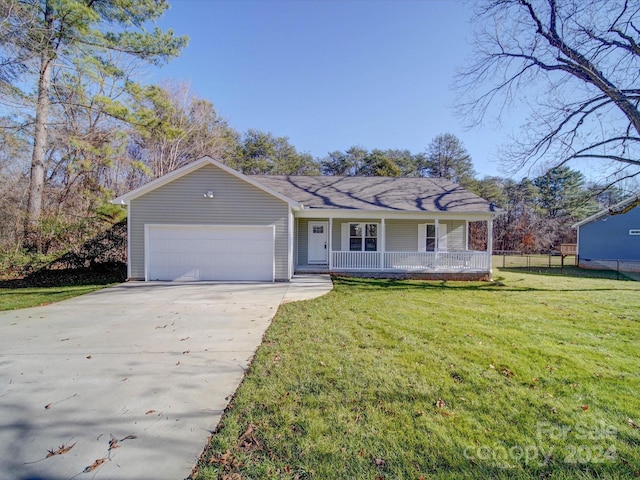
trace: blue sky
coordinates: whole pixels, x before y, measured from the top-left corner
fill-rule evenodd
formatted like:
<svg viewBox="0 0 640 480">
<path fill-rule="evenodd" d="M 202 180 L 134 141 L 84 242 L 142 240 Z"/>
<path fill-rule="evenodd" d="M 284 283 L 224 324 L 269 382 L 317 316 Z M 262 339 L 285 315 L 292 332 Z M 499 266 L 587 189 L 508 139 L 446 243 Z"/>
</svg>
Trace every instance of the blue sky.
<svg viewBox="0 0 640 480">
<path fill-rule="evenodd" d="M 463 121 L 455 116 L 452 107 L 456 97 L 451 85 L 456 69 L 463 67 L 471 53 L 470 40 L 471 32 L 469 4 L 455 0 L 390 1 L 339 0 L 170 0 L 171 8 L 158 23 L 161 28 L 172 28 L 176 34 L 190 36 L 189 45 L 181 56 L 154 74 L 151 82 L 167 78 L 187 81 L 198 95 L 210 100 L 235 129 L 242 131 L 253 128 L 288 137 L 297 150 L 321 157 L 334 150 L 344 150 L 355 144 L 369 149 L 406 148 L 415 153 L 423 151 L 436 134 L 449 132 L 458 136 L 466 147 L 480 176 L 498 174 L 497 147 L 508 141 L 508 130 L 485 126 L 466 132 Z"/>
</svg>

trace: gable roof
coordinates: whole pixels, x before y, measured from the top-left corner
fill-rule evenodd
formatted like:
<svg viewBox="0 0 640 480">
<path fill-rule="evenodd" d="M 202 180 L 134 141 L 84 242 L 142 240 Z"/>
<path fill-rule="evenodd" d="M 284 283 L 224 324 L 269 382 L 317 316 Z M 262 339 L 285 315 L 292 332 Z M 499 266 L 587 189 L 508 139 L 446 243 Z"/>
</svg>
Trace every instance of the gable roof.
<svg viewBox="0 0 640 480">
<path fill-rule="evenodd" d="M 607 215 L 614 214 L 620 214 L 624 209 L 628 207 L 635 202 L 640 201 L 640 192 L 608 208 L 604 209 L 597 213 L 588 217 L 581 221 L 573 225 L 572 224 L 572 228 L 578 228 L 584 225 L 600 218 Z"/>
<path fill-rule="evenodd" d="M 135 199 L 207 165 L 212 165 L 282 200 L 297 209 L 324 209 L 413 212 L 498 213 L 502 211 L 489 202 L 448 180 L 441 178 L 409 177 L 318 176 L 292 176 L 246 175 L 224 164 L 209 157 L 204 157 L 198 160 L 182 167 L 112 200 L 116 204 L 128 204 Z"/>
<path fill-rule="evenodd" d="M 301 208 L 300 204 L 279 192 L 271 189 L 266 185 L 257 181 L 250 176 L 245 175 L 220 162 L 213 159 L 211 157 L 205 156 L 205 157 L 186 165 L 135 189 L 112 200 L 110 203 L 128 205 L 130 201 L 186 175 L 199 169 L 207 165 L 212 165 L 219 168 L 227 173 L 252 185 L 274 196 L 296 208 Z"/>
<path fill-rule="evenodd" d="M 305 209 L 337 209 L 379 211 L 432 212 L 478 213 L 501 212 L 486 200 L 443 178 L 406 177 L 321 176 L 280 176 L 256 175 L 251 177 L 270 188 L 303 205 Z"/>
</svg>

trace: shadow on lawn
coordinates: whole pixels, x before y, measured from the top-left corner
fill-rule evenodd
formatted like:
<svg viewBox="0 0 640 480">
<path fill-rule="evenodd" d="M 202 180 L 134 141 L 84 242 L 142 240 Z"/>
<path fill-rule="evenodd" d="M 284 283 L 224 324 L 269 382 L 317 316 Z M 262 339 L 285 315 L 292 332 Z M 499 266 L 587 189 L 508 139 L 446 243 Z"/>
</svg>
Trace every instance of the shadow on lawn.
<svg viewBox="0 0 640 480">
<path fill-rule="evenodd" d="M 380 279 L 333 276 L 334 285 L 343 285 L 366 290 L 412 290 L 452 290 L 461 291 L 514 292 L 570 292 L 593 291 L 619 291 L 623 290 L 640 291 L 640 285 L 627 284 L 616 288 L 605 288 L 601 287 L 591 288 L 577 288 L 568 285 L 568 288 L 545 288 L 526 286 L 508 285 L 502 282 L 503 277 L 498 277 L 492 282 L 461 282 L 391 279 Z M 523 271 L 517 270 L 517 273 L 538 274 L 535 272 Z"/>
</svg>

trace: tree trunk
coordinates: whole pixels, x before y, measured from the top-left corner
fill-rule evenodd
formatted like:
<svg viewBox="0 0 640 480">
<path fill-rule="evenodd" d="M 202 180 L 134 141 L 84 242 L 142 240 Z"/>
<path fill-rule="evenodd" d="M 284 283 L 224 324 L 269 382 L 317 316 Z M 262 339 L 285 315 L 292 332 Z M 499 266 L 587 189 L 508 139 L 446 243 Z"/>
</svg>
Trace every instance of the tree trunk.
<svg viewBox="0 0 640 480">
<path fill-rule="evenodd" d="M 34 134 L 34 141 L 31 165 L 30 180 L 28 195 L 28 202 L 25 223 L 25 246 L 32 249 L 37 247 L 37 227 L 41 217 L 45 176 L 45 160 L 47 144 L 47 127 L 50 104 L 49 93 L 51 81 L 51 70 L 53 55 L 51 49 L 52 17 L 51 8 L 48 1 L 45 8 L 45 31 L 47 36 L 44 40 L 40 63 Z"/>
</svg>

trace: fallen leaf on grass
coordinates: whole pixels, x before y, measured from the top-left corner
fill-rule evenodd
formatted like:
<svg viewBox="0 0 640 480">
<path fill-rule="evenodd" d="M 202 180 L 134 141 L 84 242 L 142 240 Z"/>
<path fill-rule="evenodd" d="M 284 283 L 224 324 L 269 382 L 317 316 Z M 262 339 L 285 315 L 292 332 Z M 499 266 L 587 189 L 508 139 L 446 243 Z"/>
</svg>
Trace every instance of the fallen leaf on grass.
<svg viewBox="0 0 640 480">
<path fill-rule="evenodd" d="M 107 461 L 106 457 L 102 458 L 100 458 L 95 460 L 92 464 L 86 467 L 83 471 L 83 473 L 89 473 L 94 471 Z"/>
<path fill-rule="evenodd" d="M 515 373 L 507 367 L 503 367 L 501 370 L 501 372 L 505 377 L 509 378 L 515 376 Z"/>
<path fill-rule="evenodd" d="M 589 406 L 587 405 L 581 405 L 580 407 L 583 411 L 587 411 L 589 408 Z"/>
<path fill-rule="evenodd" d="M 250 424 L 245 432 L 241 436 L 238 441 L 238 445 L 240 449 L 245 450 L 261 450 L 261 443 L 256 438 L 254 434 L 257 426 L 256 424 Z"/>
<path fill-rule="evenodd" d="M 47 453 L 46 458 L 49 458 L 56 455 L 60 455 L 64 454 L 68 452 L 75 446 L 77 442 L 74 443 L 68 446 L 62 445 L 56 450 L 48 450 L 48 455 Z"/>
<path fill-rule="evenodd" d="M 231 473 L 233 474 L 226 474 L 222 476 L 222 480 L 242 480 L 242 478 L 240 474 L 236 473 Z"/>
<path fill-rule="evenodd" d="M 627 421 L 627 422 L 631 427 L 636 429 L 640 428 L 630 417 Z"/>
<path fill-rule="evenodd" d="M 444 408 L 446 407 L 446 403 L 442 399 L 438 399 L 435 404 L 436 407 L 439 408 Z"/>
<path fill-rule="evenodd" d="M 377 467 L 381 467 L 385 466 L 385 461 L 383 459 L 377 458 L 374 461 L 374 462 Z"/>
<path fill-rule="evenodd" d="M 242 465 L 239 461 L 233 454 L 229 449 L 226 452 L 218 457 L 212 457 L 208 460 L 209 464 L 214 464 L 216 463 L 232 469 L 236 469 L 242 466 Z"/>
</svg>

